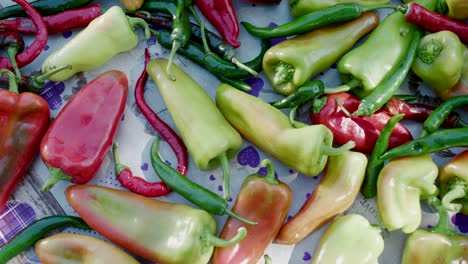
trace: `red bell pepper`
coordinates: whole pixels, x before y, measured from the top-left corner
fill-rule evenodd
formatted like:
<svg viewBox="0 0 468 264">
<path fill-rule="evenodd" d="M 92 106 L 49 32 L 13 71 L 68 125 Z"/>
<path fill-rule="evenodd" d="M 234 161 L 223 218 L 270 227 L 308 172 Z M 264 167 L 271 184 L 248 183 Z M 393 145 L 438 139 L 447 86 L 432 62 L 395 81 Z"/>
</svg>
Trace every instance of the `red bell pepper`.
<svg viewBox="0 0 468 264">
<path fill-rule="evenodd" d="M 40 140 L 46 131 L 50 121 L 50 113 L 48 103 L 41 97 L 35 94 L 28 92 L 18 94 L 16 79 L 13 73 L 5 69 L 0 69 L 0 75 L 8 74 L 10 81 L 10 90 L 0 90 L 0 208 L 3 208 L 10 195 L 24 176 L 39 148 Z"/>
<path fill-rule="evenodd" d="M 42 191 L 48 191 L 56 183 L 61 180 L 69 180 L 76 184 L 84 184 L 91 180 L 98 170 L 115 137 L 125 106 L 128 90 L 128 81 L 125 73 L 115 70 L 101 74 L 82 88 L 66 105 L 52 123 L 41 142 L 40 151 L 42 159 L 50 169 L 50 176 L 47 182 L 42 186 Z"/>
<path fill-rule="evenodd" d="M 370 154 L 374 148 L 377 139 L 386 123 L 390 120 L 391 116 L 381 109 L 370 116 L 349 116 L 347 112 L 352 113 L 357 109 L 361 101 L 358 97 L 344 92 L 335 94 L 328 95 L 325 103 L 321 109 L 310 112 L 311 121 L 316 124 L 322 124 L 328 127 L 333 133 L 335 142 L 339 144 L 344 144 L 351 140 L 355 142 L 356 146 L 353 150 L 365 153 Z M 398 123 L 392 133 L 390 138 L 389 149 L 403 144 L 413 139 L 410 131 L 400 123 Z"/>
</svg>

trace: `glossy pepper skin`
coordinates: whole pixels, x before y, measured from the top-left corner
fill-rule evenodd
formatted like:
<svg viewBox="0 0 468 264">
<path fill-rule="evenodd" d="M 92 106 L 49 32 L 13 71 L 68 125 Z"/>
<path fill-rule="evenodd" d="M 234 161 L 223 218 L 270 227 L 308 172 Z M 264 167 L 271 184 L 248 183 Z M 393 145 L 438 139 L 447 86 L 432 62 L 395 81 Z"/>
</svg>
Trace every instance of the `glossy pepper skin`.
<svg viewBox="0 0 468 264">
<path fill-rule="evenodd" d="M 276 92 L 283 95 L 289 95 L 313 76 L 328 68 L 349 50 L 350 50 L 357 41 L 375 28 L 379 23 L 379 18 L 375 13 L 369 12 L 356 19 L 346 23 L 337 25 L 332 25 L 309 32 L 284 41 L 271 47 L 266 53 L 263 58 L 263 70 Z"/>
<path fill-rule="evenodd" d="M 339 144 L 344 144 L 350 140 L 354 141 L 356 145 L 354 150 L 368 154 L 372 152 L 376 143 L 377 139 L 386 123 L 390 120 L 391 116 L 381 109 L 370 116 L 349 116 L 342 110 L 341 106 L 351 113 L 355 111 L 358 107 L 360 102 L 359 98 L 349 93 L 344 92 L 340 93 L 327 95 L 325 105 L 317 112 L 311 110 L 309 114 L 313 124 L 322 124 L 328 127 L 333 133 L 335 142 Z M 410 131 L 403 125 L 398 123 L 390 136 L 389 147 L 394 148 L 412 140 L 413 138 Z"/>
<path fill-rule="evenodd" d="M 324 168 L 328 159 L 329 152 L 335 152 L 335 155 L 341 153 L 338 149 L 331 149 L 333 141 L 333 134 L 328 128 L 322 125 L 304 125 L 299 128 L 294 128 L 291 124 L 288 117 L 280 110 L 260 99 L 256 97 L 238 90 L 226 84 L 221 83 L 217 90 L 216 97 L 216 104 L 228 121 L 243 137 L 251 142 L 289 167 L 302 173 L 308 176 L 314 176 L 319 174 Z"/>
<path fill-rule="evenodd" d="M 280 229 L 286 217 L 293 200 L 293 193 L 289 186 L 285 183 L 275 179 L 275 172 L 272 162 L 268 160 L 263 160 L 260 167 L 267 166 L 267 171 L 266 176 L 255 174 L 250 175 L 244 180 L 232 210 L 236 213 L 256 222 L 256 225 L 247 225 L 233 218 L 229 217 L 225 223 L 223 229 L 220 234 L 220 237 L 226 239 L 236 234 L 238 228 L 243 227 L 247 228 L 248 236 L 236 245 L 231 247 L 216 248 L 212 260 L 212 264 L 228 264 L 247 263 L 256 264 L 262 257 L 265 250 L 275 237 Z"/>
<path fill-rule="evenodd" d="M 391 1 L 387 0 L 329 0 L 325 1 L 321 0 L 289 0 L 291 15 L 295 17 L 299 17 L 307 14 L 313 12 L 317 11 L 340 4 L 349 3 L 355 3 L 359 4 L 363 6 L 370 6 L 387 4 Z"/>
<path fill-rule="evenodd" d="M 114 245 L 98 238 L 87 235 L 60 233 L 42 239 L 37 242 L 34 247 L 36 255 L 37 255 L 42 264 L 65 264 L 82 263 L 105 264 L 111 263 L 116 264 L 138 264 L 139 262 L 127 253 Z"/>
<path fill-rule="evenodd" d="M 423 155 L 397 158 L 392 160 L 384 166 L 379 174 L 377 184 L 377 199 L 379 215 L 380 220 L 383 226 L 390 231 L 401 229 L 405 233 L 412 233 L 418 228 L 421 222 L 421 215 L 420 200 L 437 194 L 438 190 L 435 183 L 438 173 L 438 167 L 433 161 L 430 154 Z"/>
<path fill-rule="evenodd" d="M 448 98 L 448 94 L 451 88 L 457 84 L 461 76 L 464 63 L 464 54 L 465 48 L 457 36 L 453 33 L 449 31 L 440 31 L 440 32 L 428 34 L 421 39 L 418 50 L 417 56 L 412 66 L 412 71 L 432 88 L 437 96 L 444 100 Z"/>
<path fill-rule="evenodd" d="M 170 79 L 164 70 L 168 63 L 167 59 L 153 59 L 148 63 L 147 68 L 148 73 L 155 83 L 170 113 L 175 125 L 195 163 L 200 170 L 210 170 L 220 165 L 222 166 L 225 179 L 225 196 L 229 193 L 226 186 L 229 179 L 229 173 L 228 169 L 224 167 L 229 159 L 233 157 L 238 152 L 242 145 L 242 139 L 240 135 L 226 120 L 213 101 L 200 85 L 199 85 L 186 73 L 181 68 L 176 65 L 172 65 L 172 74 L 176 80 L 174 81 Z"/>
<path fill-rule="evenodd" d="M 347 151 L 339 155 L 330 157 L 324 172 L 323 178 L 296 215 L 295 215 L 282 226 L 280 231 L 275 239 L 275 243 L 286 244 L 296 244 L 346 210 L 351 206 L 359 193 L 365 174 L 366 168 L 368 161 L 366 156 L 359 152 Z"/>
<path fill-rule="evenodd" d="M 65 195 L 67 200 L 76 212 L 96 231 L 111 241 L 131 252 L 152 261 L 167 264 L 178 264 L 191 263 L 195 264 L 208 263 L 213 251 L 214 245 L 221 239 L 214 237 L 217 227 L 215 219 L 205 211 L 181 204 L 176 204 L 149 198 L 125 191 L 100 186 L 88 185 L 74 185 L 66 188 Z"/>
<path fill-rule="evenodd" d="M 447 163 L 440 169 L 438 178 L 440 186 L 440 196 L 442 200 L 442 204 L 446 210 L 454 212 L 461 212 L 464 214 L 468 215 L 468 150 L 465 150 L 457 155 L 457 156 Z"/>
<path fill-rule="evenodd" d="M 124 6 L 127 10 L 131 11 L 135 11 L 137 10 L 143 5 L 144 1 L 145 0 L 120 0 L 120 1 Z"/>
<path fill-rule="evenodd" d="M 65 65 L 72 65 L 71 69 L 61 71 L 49 77 L 49 80 L 56 81 L 63 81 L 68 79 L 76 73 L 94 69 L 104 64 L 114 56 L 119 53 L 128 51 L 134 48 L 138 42 L 138 37 L 134 30 L 133 26 L 137 24 L 145 27 L 146 38 L 150 38 L 150 33 L 147 24 L 140 18 L 127 17 L 123 11 L 119 6 L 113 6 L 100 16 L 89 23 L 88 26 L 81 31 L 58 50 L 53 53 L 46 58 L 41 67 L 42 71 L 46 72 Z"/>
<path fill-rule="evenodd" d="M 53 122 L 42 139 L 40 147 L 40 152 L 42 159 L 49 168 L 51 175 L 47 182 L 43 185 L 42 190 L 47 191 L 56 183 L 61 180 L 69 180 L 76 184 L 84 184 L 91 180 L 97 172 L 111 146 L 124 111 L 128 90 L 128 80 L 124 72 L 113 70 L 103 73 L 80 89 L 64 107 Z"/>
<path fill-rule="evenodd" d="M 0 90 L 0 208 L 3 208 L 11 194 L 22 179 L 39 149 L 39 145 L 43 136 L 47 130 L 50 122 L 50 113 L 48 103 L 41 97 L 33 93 L 27 92 L 18 94 L 17 86 L 14 74 L 6 69 L 1 69 L 0 76 L 5 72 L 9 75 L 10 81 L 10 90 Z"/>
<path fill-rule="evenodd" d="M 320 239 L 318 247 L 311 264 L 338 263 L 349 263 L 372 264 L 376 263 L 384 248 L 384 241 L 381 235 L 380 229 L 370 224 L 366 218 L 358 214 L 348 214 L 337 219 L 327 228 Z"/>
</svg>

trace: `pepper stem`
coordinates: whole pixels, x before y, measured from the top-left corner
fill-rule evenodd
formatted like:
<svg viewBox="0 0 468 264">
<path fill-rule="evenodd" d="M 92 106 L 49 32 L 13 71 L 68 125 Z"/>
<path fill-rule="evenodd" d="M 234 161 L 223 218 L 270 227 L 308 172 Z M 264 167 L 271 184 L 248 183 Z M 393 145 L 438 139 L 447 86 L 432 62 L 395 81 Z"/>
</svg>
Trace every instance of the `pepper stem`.
<svg viewBox="0 0 468 264">
<path fill-rule="evenodd" d="M 337 96 L 335 99 L 338 106 L 343 112 L 347 117 L 351 117 L 351 113 L 347 110 L 341 102 Z"/>
<path fill-rule="evenodd" d="M 173 60 L 177 51 L 180 47 L 180 42 L 176 40 L 172 42 L 173 43 L 171 51 L 166 69 L 166 72 L 170 80 L 175 81 L 176 79 L 172 74 L 172 68 Z"/>
<path fill-rule="evenodd" d="M 124 170 L 128 168 L 127 166 L 123 165 L 120 161 L 119 157 L 117 153 L 118 143 L 114 143 L 112 147 L 112 151 L 114 159 L 115 165 L 115 173 L 117 177 L 123 170 Z"/>
<path fill-rule="evenodd" d="M 442 198 L 442 204 L 445 209 L 452 212 L 459 212 L 462 208 L 463 206 L 461 204 L 453 203 L 453 201 L 462 198 L 468 197 L 468 184 L 456 177 L 451 183 L 449 183 L 448 191 Z"/>
<path fill-rule="evenodd" d="M 0 69 L 0 76 L 3 75 L 7 75 L 7 76 L 9 80 L 9 90 L 16 93 L 19 93 L 18 87 L 18 83 L 16 77 L 14 73 L 7 69 Z"/>
<path fill-rule="evenodd" d="M 241 227 L 237 230 L 237 234 L 232 238 L 228 240 L 225 240 L 215 236 L 211 232 L 207 231 L 204 234 L 205 237 L 207 242 L 211 245 L 217 247 L 228 247 L 237 244 L 247 236 L 247 231 L 245 227 Z"/>
<path fill-rule="evenodd" d="M 347 83 L 343 85 L 338 86 L 333 88 L 325 88 L 324 90 L 324 94 L 334 94 L 342 92 L 346 92 L 358 87 L 363 83 L 359 80 L 355 78 L 352 79 L 352 80 Z"/>
<path fill-rule="evenodd" d="M 72 69 L 72 66 L 70 65 L 66 65 L 54 69 L 45 73 L 44 73 L 41 75 L 34 77 L 35 82 L 40 83 L 42 83 L 51 76 L 57 73 L 66 69 Z"/>
<path fill-rule="evenodd" d="M 295 118 L 297 110 L 299 107 L 299 105 L 295 105 L 295 106 L 291 108 L 289 115 L 289 119 L 290 123 L 293 128 L 297 128 L 296 125 Z"/>
<path fill-rule="evenodd" d="M 264 179 L 270 184 L 278 184 L 278 182 L 275 177 L 275 173 L 274 164 L 268 159 L 263 159 L 261 162 L 260 167 L 266 167 L 267 171 Z"/>
<path fill-rule="evenodd" d="M 272 258 L 267 254 L 265 254 L 264 257 L 264 263 L 267 264 L 272 264 Z"/>
<path fill-rule="evenodd" d="M 320 148 L 320 152 L 322 155 L 333 156 L 339 155 L 346 151 L 350 150 L 355 147 L 355 142 L 353 141 L 348 141 L 347 143 L 337 148 L 329 147 L 331 146 L 321 145 Z"/>
<path fill-rule="evenodd" d="M 136 17 L 131 17 L 127 16 L 128 21 L 132 28 L 135 28 L 136 24 L 144 29 L 145 37 L 147 39 L 151 38 L 151 36 L 150 29 L 148 24 L 144 19 Z"/>
<path fill-rule="evenodd" d="M 15 72 L 18 83 L 21 79 L 21 74 L 18 65 L 17 66 L 16 55 L 17 55 L 19 50 L 17 46 L 13 44 L 8 46 L 6 51 L 9 58 L 11 64 Z"/>
<path fill-rule="evenodd" d="M 240 68 L 248 72 L 254 76 L 258 76 L 258 72 L 255 71 L 241 62 L 235 57 L 232 57 L 231 60 L 231 62 Z"/>
<path fill-rule="evenodd" d="M 294 74 L 294 70 L 295 71 L 293 66 L 284 62 L 279 62 L 274 68 L 275 73 L 273 79 L 273 84 L 276 85 L 280 85 L 290 80 Z"/>
<path fill-rule="evenodd" d="M 454 235 L 458 235 L 458 233 L 452 230 L 450 226 L 450 221 L 448 213 L 444 208 L 442 205 L 441 201 L 436 197 L 432 196 L 427 199 L 428 203 L 434 207 L 437 211 L 439 215 L 439 220 L 437 224 L 437 225 L 431 228 L 430 228 L 426 230 L 430 232 L 441 233 L 450 236 Z"/>
<path fill-rule="evenodd" d="M 224 153 L 216 157 L 220 164 L 223 172 L 223 197 L 225 200 L 229 199 L 230 195 L 230 171 L 228 158 L 226 153 Z"/>
<path fill-rule="evenodd" d="M 43 192 L 46 192 L 50 190 L 54 185 L 60 181 L 64 180 L 67 181 L 71 181 L 72 177 L 66 174 L 59 168 L 57 168 L 49 166 L 50 176 L 41 188 L 42 193 Z"/>
<path fill-rule="evenodd" d="M 228 209 L 225 209 L 224 214 L 225 214 L 241 222 L 251 225 L 255 225 L 258 223 L 246 219 L 236 214 Z"/>
<path fill-rule="evenodd" d="M 431 39 L 431 41 L 425 44 L 419 48 L 418 53 L 418 58 L 423 62 L 426 64 L 430 64 L 434 62 L 444 48 L 442 43 L 438 40 L 434 39 Z"/>
</svg>

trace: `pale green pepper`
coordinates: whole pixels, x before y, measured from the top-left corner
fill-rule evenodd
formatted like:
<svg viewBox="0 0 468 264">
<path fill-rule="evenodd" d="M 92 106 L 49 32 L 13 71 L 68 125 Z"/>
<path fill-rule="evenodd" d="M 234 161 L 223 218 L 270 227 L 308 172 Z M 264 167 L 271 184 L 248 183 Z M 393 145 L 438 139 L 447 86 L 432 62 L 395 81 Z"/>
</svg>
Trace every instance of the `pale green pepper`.
<svg viewBox="0 0 468 264">
<path fill-rule="evenodd" d="M 314 264 L 334 264 L 339 263 L 348 264 L 375 264 L 383 251 L 384 247 L 384 241 L 381 235 L 381 229 L 370 224 L 366 218 L 358 214 L 349 214 L 339 218 L 330 224 L 325 231 L 320 240 L 317 250 L 311 263 Z"/>
<path fill-rule="evenodd" d="M 317 11 L 340 4 L 349 3 L 356 3 L 363 6 L 371 6 L 387 4 L 391 1 L 389 0 L 325 0 L 289 0 L 291 15 L 296 17 L 302 16 L 309 13 Z"/>
<path fill-rule="evenodd" d="M 66 69 L 49 76 L 48 80 L 55 81 L 62 81 L 66 80 L 78 72 L 88 71 L 96 68 L 104 64 L 117 54 L 123 52 L 129 51 L 136 47 L 139 38 L 134 30 L 134 25 L 141 25 L 145 30 L 145 35 L 148 40 L 150 36 L 149 28 L 144 19 L 126 16 L 123 10 L 118 6 L 112 6 L 106 12 L 89 23 L 89 25 L 59 49 L 46 58 L 41 67 L 42 72 L 47 72 L 66 65 L 71 65 L 71 69 Z"/>
</svg>

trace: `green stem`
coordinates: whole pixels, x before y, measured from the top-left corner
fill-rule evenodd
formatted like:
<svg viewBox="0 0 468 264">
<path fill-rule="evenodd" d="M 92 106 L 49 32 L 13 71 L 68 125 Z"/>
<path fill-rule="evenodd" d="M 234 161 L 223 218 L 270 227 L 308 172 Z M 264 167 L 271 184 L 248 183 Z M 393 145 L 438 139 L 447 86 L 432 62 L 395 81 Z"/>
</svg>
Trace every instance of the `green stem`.
<svg viewBox="0 0 468 264">
<path fill-rule="evenodd" d="M 19 93 L 18 87 L 18 83 L 16 77 L 14 73 L 7 69 L 0 69 L 0 76 L 3 75 L 7 75 L 7 76 L 9 79 L 9 90 L 16 93 Z"/>
<path fill-rule="evenodd" d="M 117 177 L 123 170 L 124 170 L 128 168 L 128 167 L 120 163 L 120 161 L 119 157 L 117 153 L 118 143 L 114 143 L 112 147 L 112 151 L 114 159 L 115 165 L 115 173 Z"/>
<path fill-rule="evenodd" d="M 50 190 L 54 185 L 60 181 L 64 180 L 67 181 L 71 181 L 72 177 L 66 174 L 59 168 L 57 168 L 49 166 L 50 175 L 46 182 L 44 184 L 41 189 L 42 192 L 46 192 Z"/>
<path fill-rule="evenodd" d="M 170 80 L 175 81 L 176 79 L 172 74 L 172 68 L 173 60 L 177 51 L 180 47 L 180 42 L 174 39 L 171 51 L 167 65 L 166 70 L 167 75 Z"/>
<path fill-rule="evenodd" d="M 220 164 L 223 172 L 223 197 L 225 200 L 229 199 L 230 195 L 230 172 L 229 161 L 226 152 L 216 157 Z"/>
<path fill-rule="evenodd" d="M 468 124 L 465 122 L 460 118 L 456 121 L 455 126 L 461 128 L 468 127 Z"/>
<path fill-rule="evenodd" d="M 264 260 L 265 262 L 263 263 L 268 264 L 272 264 L 272 258 L 267 254 L 264 255 Z"/>
<path fill-rule="evenodd" d="M 426 230 L 428 231 L 437 233 L 441 233 L 450 236 L 454 235 L 458 235 L 458 233 L 452 230 L 450 226 L 450 220 L 449 216 L 447 212 L 443 207 L 440 200 L 436 197 L 429 197 L 427 200 L 429 204 L 431 204 L 437 211 L 439 215 L 439 220 L 436 226 L 430 228 Z"/>
<path fill-rule="evenodd" d="M 320 148 L 320 153 L 324 155 L 330 156 L 334 156 L 339 155 L 346 151 L 350 150 L 355 147 L 355 142 L 353 141 L 348 141 L 347 143 L 337 148 L 334 148 L 330 146 L 325 145 L 321 145 Z"/>
<path fill-rule="evenodd" d="M 17 46 L 14 44 L 8 46 L 6 51 L 9 58 L 11 64 L 15 72 L 18 83 L 21 79 L 21 74 L 18 65 L 17 66 L 16 56 L 18 53 L 18 46 Z"/>
<path fill-rule="evenodd" d="M 338 86 L 333 88 L 325 88 L 324 91 L 325 94 L 334 94 L 342 92 L 346 92 L 358 87 L 361 86 L 362 82 L 359 80 L 355 78 L 352 79 L 352 80 L 347 83 L 343 85 Z"/>
<path fill-rule="evenodd" d="M 224 214 L 225 214 L 237 220 L 250 225 L 256 225 L 257 223 L 244 218 L 236 214 L 228 209 L 225 209 Z"/>
<path fill-rule="evenodd" d="M 55 69 L 48 72 L 44 73 L 41 75 L 34 78 L 35 82 L 39 83 L 43 83 L 46 80 L 51 76 L 57 73 L 66 69 L 72 69 L 72 66 L 70 65 L 67 65 L 63 66 L 56 68 Z"/>
<path fill-rule="evenodd" d="M 297 128 L 296 125 L 295 118 L 297 110 L 299 106 L 300 105 L 295 105 L 297 106 L 292 107 L 290 111 L 289 118 L 290 123 L 293 128 Z"/>
<path fill-rule="evenodd" d="M 439 55 L 444 48 L 443 44 L 438 40 L 434 39 L 431 40 L 431 41 L 421 47 L 419 47 L 418 53 L 417 55 L 420 60 L 426 64 L 432 64 Z"/>
<path fill-rule="evenodd" d="M 458 212 L 462 209 L 462 205 L 461 204 L 453 203 L 453 201 L 467 196 L 467 194 L 465 186 L 461 185 L 456 185 L 453 187 L 443 196 L 442 200 L 442 204 L 445 209 L 452 212 Z"/>
<path fill-rule="evenodd" d="M 293 76 L 295 71 L 293 66 L 284 62 L 279 62 L 274 68 L 275 73 L 273 79 L 273 84 L 276 85 L 280 85 L 290 80 Z"/>
<path fill-rule="evenodd" d="M 270 184 L 278 184 L 278 182 L 275 177 L 275 173 L 274 164 L 268 159 L 263 159 L 261 162 L 260 167 L 266 167 L 267 171 L 264 179 Z"/>
<path fill-rule="evenodd" d="M 351 117 L 351 113 L 345 108 L 337 96 L 335 99 L 338 106 L 345 114 L 347 117 Z"/>
<path fill-rule="evenodd" d="M 136 17 L 131 17 L 127 16 L 128 21 L 132 28 L 135 28 L 136 24 L 144 29 L 145 37 L 147 39 L 149 39 L 151 36 L 150 29 L 147 22 L 144 19 Z"/>
<path fill-rule="evenodd" d="M 241 227 L 237 230 L 237 234 L 232 238 L 228 240 L 220 239 L 222 238 L 217 237 L 210 232 L 209 231 L 205 231 L 204 236 L 207 242 L 211 245 L 217 247 L 228 247 L 237 244 L 247 236 L 247 231 L 245 227 Z"/>
<path fill-rule="evenodd" d="M 231 62 L 237 66 L 238 67 L 248 72 L 254 76 L 258 76 L 258 72 L 255 71 L 249 67 L 239 61 L 238 61 L 236 57 L 232 57 Z"/>
<path fill-rule="evenodd" d="M 205 26 L 205 22 L 204 20 L 200 20 L 200 27 L 202 39 L 203 46 L 205 51 L 205 55 L 211 53 L 211 50 L 209 48 L 206 36 Z"/>
</svg>

